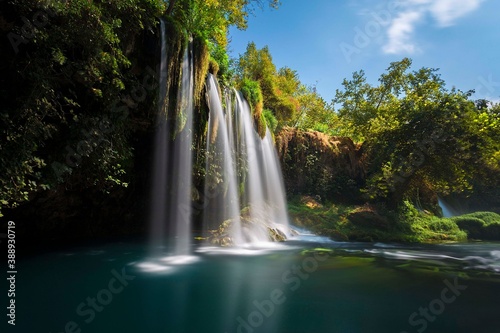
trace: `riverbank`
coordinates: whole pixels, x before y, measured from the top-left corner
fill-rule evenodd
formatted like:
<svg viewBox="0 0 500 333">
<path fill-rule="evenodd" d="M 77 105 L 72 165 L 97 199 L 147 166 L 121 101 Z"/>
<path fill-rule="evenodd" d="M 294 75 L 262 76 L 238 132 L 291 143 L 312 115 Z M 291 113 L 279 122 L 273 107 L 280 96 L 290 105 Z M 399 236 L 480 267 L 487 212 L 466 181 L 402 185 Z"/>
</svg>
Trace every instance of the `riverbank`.
<svg viewBox="0 0 500 333">
<path fill-rule="evenodd" d="M 452 218 L 440 218 L 427 211 L 419 211 L 411 203 L 407 202 L 396 211 L 390 210 L 381 205 L 371 205 L 367 204 L 362 206 L 327 203 L 321 203 L 314 198 L 306 196 L 291 199 L 288 205 L 291 222 L 295 225 L 306 228 L 320 235 L 327 236 L 340 241 L 357 241 L 372 242 L 381 241 L 388 242 L 421 243 L 454 242 L 472 240 L 500 240 L 500 215 L 489 212 L 479 212 Z"/>
</svg>

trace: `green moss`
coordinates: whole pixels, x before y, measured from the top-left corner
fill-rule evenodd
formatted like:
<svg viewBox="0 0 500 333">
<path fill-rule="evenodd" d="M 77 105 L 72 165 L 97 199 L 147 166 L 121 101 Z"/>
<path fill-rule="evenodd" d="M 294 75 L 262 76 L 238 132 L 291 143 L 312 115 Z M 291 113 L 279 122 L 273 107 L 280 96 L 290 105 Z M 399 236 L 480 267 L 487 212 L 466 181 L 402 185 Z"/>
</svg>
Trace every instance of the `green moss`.
<svg viewBox="0 0 500 333">
<path fill-rule="evenodd" d="M 239 88 L 242 93 L 244 97 L 250 105 L 252 111 L 252 115 L 254 119 L 255 126 L 257 131 L 262 138 L 265 136 L 266 128 L 266 120 L 263 114 L 263 97 L 261 87 L 259 82 L 247 79 L 244 79 L 241 83 Z"/>
<path fill-rule="evenodd" d="M 259 117 L 254 116 L 254 118 L 256 121 L 256 129 L 258 133 L 261 138 L 264 138 L 266 134 L 266 130 L 267 126 L 266 120 L 262 112 Z"/>
<path fill-rule="evenodd" d="M 463 230 L 467 233 L 469 238 L 475 239 L 494 240 L 500 240 L 500 215 L 495 213 L 489 212 L 479 212 L 452 218 L 449 220 L 454 222 L 459 228 Z"/>
<path fill-rule="evenodd" d="M 278 123 L 278 122 L 272 111 L 267 109 L 264 109 L 263 113 L 262 113 L 268 128 L 269 128 L 272 133 L 274 133 L 276 130 Z"/>
<path fill-rule="evenodd" d="M 165 22 L 167 42 L 168 47 L 167 50 L 167 74 L 168 72 L 167 81 L 167 93 L 164 106 L 163 104 L 162 112 L 167 116 L 169 110 L 177 110 L 177 98 L 180 87 L 181 79 L 181 68 L 184 51 L 187 46 L 187 38 L 182 28 L 178 22 L 169 17 L 165 17 Z M 174 115 L 169 115 L 170 117 Z"/>
<path fill-rule="evenodd" d="M 218 63 L 217 62 L 217 61 L 212 58 L 210 58 L 209 63 L 209 67 L 208 71 L 214 75 L 215 76 L 217 76 L 218 73 L 220 68 Z"/>
<path fill-rule="evenodd" d="M 241 84 L 240 89 L 243 95 L 250 105 L 254 114 L 259 113 L 257 109 L 260 104 L 262 106 L 263 101 L 263 97 L 261 88 L 259 82 L 247 79 L 244 79 Z"/>
<path fill-rule="evenodd" d="M 193 52 L 194 74 L 194 104 L 195 110 L 199 110 L 203 96 L 203 91 L 205 83 L 206 78 L 209 71 L 210 61 L 209 47 L 205 39 L 196 35 L 193 39 Z"/>
<path fill-rule="evenodd" d="M 295 224 L 309 229 L 321 235 L 328 236 L 336 240 L 342 240 L 372 242 L 378 241 L 393 242 L 413 242 L 424 243 L 458 241 L 465 241 L 468 235 L 449 219 L 443 219 L 417 211 L 412 205 L 401 207 L 399 211 L 391 211 L 382 206 L 346 206 L 337 204 L 311 205 L 310 202 L 295 198 L 289 202 L 289 213 Z"/>
</svg>

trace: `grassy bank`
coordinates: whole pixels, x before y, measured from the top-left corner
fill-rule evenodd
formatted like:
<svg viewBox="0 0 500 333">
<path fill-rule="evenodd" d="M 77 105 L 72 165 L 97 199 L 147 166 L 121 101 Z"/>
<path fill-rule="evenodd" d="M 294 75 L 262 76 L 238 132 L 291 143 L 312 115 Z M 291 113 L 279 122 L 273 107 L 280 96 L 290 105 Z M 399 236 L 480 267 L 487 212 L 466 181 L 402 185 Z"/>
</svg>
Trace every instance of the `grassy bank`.
<svg viewBox="0 0 500 333">
<path fill-rule="evenodd" d="M 391 211 L 381 206 L 374 205 L 354 206 L 346 206 L 332 203 L 322 204 L 310 197 L 297 197 L 289 201 L 289 213 L 294 225 L 304 227 L 319 234 L 328 236 L 335 240 L 356 241 L 413 242 L 426 243 L 464 241 L 473 239 L 490 240 L 500 240 L 500 215 L 493 213 L 484 212 L 471 214 L 453 218 L 439 218 L 427 212 L 418 211 L 412 204 L 407 202 L 396 211 Z"/>
</svg>

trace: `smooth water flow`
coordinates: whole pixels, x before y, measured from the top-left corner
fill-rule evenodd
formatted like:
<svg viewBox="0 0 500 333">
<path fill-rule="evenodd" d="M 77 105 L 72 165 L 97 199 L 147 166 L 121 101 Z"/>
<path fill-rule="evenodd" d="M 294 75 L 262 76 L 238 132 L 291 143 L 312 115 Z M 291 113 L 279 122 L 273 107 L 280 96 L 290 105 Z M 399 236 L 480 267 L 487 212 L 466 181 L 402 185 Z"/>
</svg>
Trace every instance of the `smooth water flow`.
<svg viewBox="0 0 500 333">
<path fill-rule="evenodd" d="M 241 232 L 240 209 L 240 204 L 237 186 L 238 182 L 235 170 L 236 166 L 234 158 L 234 147 L 230 143 L 229 133 L 217 83 L 214 77 L 210 75 L 207 80 L 207 92 L 210 111 L 207 136 L 206 159 L 205 198 L 209 201 L 204 211 L 204 223 L 205 229 L 215 229 L 222 223 L 229 220 L 232 220 L 231 233 L 232 240 L 236 244 L 240 244 L 244 241 Z"/>
<path fill-rule="evenodd" d="M 160 19 L 161 45 L 161 51 L 159 75 L 159 90 L 158 103 L 159 107 L 157 119 L 157 125 L 154 144 L 154 151 L 152 171 L 152 182 L 150 196 L 150 240 L 152 249 L 157 249 L 163 245 L 164 239 L 167 216 L 167 151 L 168 147 L 167 140 L 167 122 L 165 108 L 165 103 L 167 80 L 167 51 L 165 27 L 164 21 Z"/>
<path fill-rule="evenodd" d="M 265 166 L 266 182 L 265 190 L 266 189 L 269 207 L 273 222 L 277 225 L 278 228 L 288 236 L 290 236 L 289 219 L 287 211 L 286 196 L 282 172 L 278 157 L 270 130 L 267 129 L 265 138 L 262 143 Z"/>
<path fill-rule="evenodd" d="M 150 213 L 150 237 L 152 247 L 157 254 L 166 243 L 173 244 L 173 256 L 188 255 L 191 251 L 191 198 L 192 176 L 192 146 L 193 108 L 193 63 L 190 48 L 186 49 L 182 64 L 182 80 L 180 89 L 178 93 L 178 101 L 176 110 L 166 110 L 167 80 L 167 66 L 165 24 L 161 20 L 161 50 L 159 102 L 158 123 L 155 139 L 155 143 Z"/>
<path fill-rule="evenodd" d="M 173 153 L 170 157 L 173 159 L 172 164 L 172 173 L 169 178 L 171 184 L 169 187 L 169 202 L 166 204 L 170 207 L 169 222 L 172 229 L 172 233 L 175 237 L 175 255 L 185 255 L 190 253 L 191 241 L 191 230 L 192 210 L 191 205 L 192 171 L 193 167 L 192 156 L 193 126 L 193 61 L 190 52 L 190 47 L 185 52 L 182 67 L 182 75 L 181 88 L 178 94 L 178 100 L 177 113 L 175 119 L 175 131 L 173 140 Z"/>
<path fill-rule="evenodd" d="M 442 210 L 443 216 L 443 217 L 448 218 L 460 215 L 456 211 L 442 199 L 439 196 L 438 198 L 438 203 Z"/>
<path fill-rule="evenodd" d="M 212 230 L 223 223 L 230 223 L 230 235 L 233 245 L 240 245 L 260 243 L 270 241 L 270 229 L 279 229 L 284 235 L 288 235 L 288 220 L 285 195 L 280 167 L 271 134 L 268 129 L 265 139 L 261 139 L 254 127 L 250 106 L 240 93 L 233 91 L 226 91 L 224 109 L 216 80 L 211 74 L 207 81 L 207 85 L 210 113 L 207 140 L 205 198 L 210 198 L 204 212 L 204 222 L 205 230 Z"/>
<path fill-rule="evenodd" d="M 239 159 L 243 164 L 245 193 L 243 207 L 248 209 L 248 214 L 251 221 L 267 221 L 271 222 L 267 213 L 265 190 L 264 190 L 266 181 L 264 174 L 262 150 L 262 141 L 255 129 L 253 123 L 249 104 L 244 99 L 241 93 L 236 93 L 236 103 L 234 111 L 237 115 L 238 122 L 237 127 L 239 131 Z M 264 225 L 254 223 L 248 225 L 246 230 L 249 237 L 252 242 L 264 242 L 269 240 L 268 233 Z"/>
<path fill-rule="evenodd" d="M 203 227 L 205 235 L 222 227 L 226 235 L 222 245 L 240 246 L 271 241 L 271 232 L 289 236 L 288 221 L 283 183 L 280 167 L 271 134 L 268 129 L 264 140 L 256 132 L 250 107 L 243 97 L 241 93 L 229 91 L 224 95 L 225 107 L 216 78 L 209 74 L 206 83 L 209 116 L 207 132 L 204 194 Z M 151 201 L 151 238 L 153 248 L 159 251 L 167 244 L 173 257 L 190 255 L 191 251 L 192 227 L 192 180 L 193 164 L 192 160 L 193 126 L 193 63 L 190 46 L 185 52 L 182 67 L 182 82 L 177 98 L 177 106 L 175 110 L 166 110 L 165 103 L 167 96 L 167 74 L 165 32 L 165 26 L 162 21 L 162 55 L 160 69 L 160 92 L 159 101 L 160 109 L 156 136 Z"/>
</svg>

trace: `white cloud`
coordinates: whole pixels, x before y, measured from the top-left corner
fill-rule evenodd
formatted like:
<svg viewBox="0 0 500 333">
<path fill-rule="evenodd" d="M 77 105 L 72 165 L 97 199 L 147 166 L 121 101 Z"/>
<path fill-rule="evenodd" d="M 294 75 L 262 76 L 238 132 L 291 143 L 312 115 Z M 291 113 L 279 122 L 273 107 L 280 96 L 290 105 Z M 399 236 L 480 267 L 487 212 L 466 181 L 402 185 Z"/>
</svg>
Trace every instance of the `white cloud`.
<svg viewBox="0 0 500 333">
<path fill-rule="evenodd" d="M 387 34 L 388 36 L 388 42 L 383 46 L 383 51 L 390 54 L 407 53 L 411 54 L 417 52 L 417 47 L 412 40 L 415 25 L 423 18 L 423 12 L 419 11 L 408 11 L 400 14 L 394 19 L 388 28 Z"/>
<path fill-rule="evenodd" d="M 447 27 L 455 24 L 456 20 L 465 16 L 478 8 L 484 0 L 409 0 L 405 2 L 400 2 L 400 12 L 392 19 L 387 28 L 387 39 L 386 43 L 383 47 L 383 51 L 388 54 L 413 53 L 417 52 L 419 49 L 414 40 L 414 36 L 417 25 L 423 21 L 427 14 L 431 15 L 440 27 Z"/>
<path fill-rule="evenodd" d="M 435 18 L 439 25 L 443 27 L 453 25 L 455 20 L 456 20 L 479 8 L 480 5 L 483 0 L 439 0 L 441 1 L 436 1 L 430 6 L 430 10 L 434 18 Z"/>
</svg>

